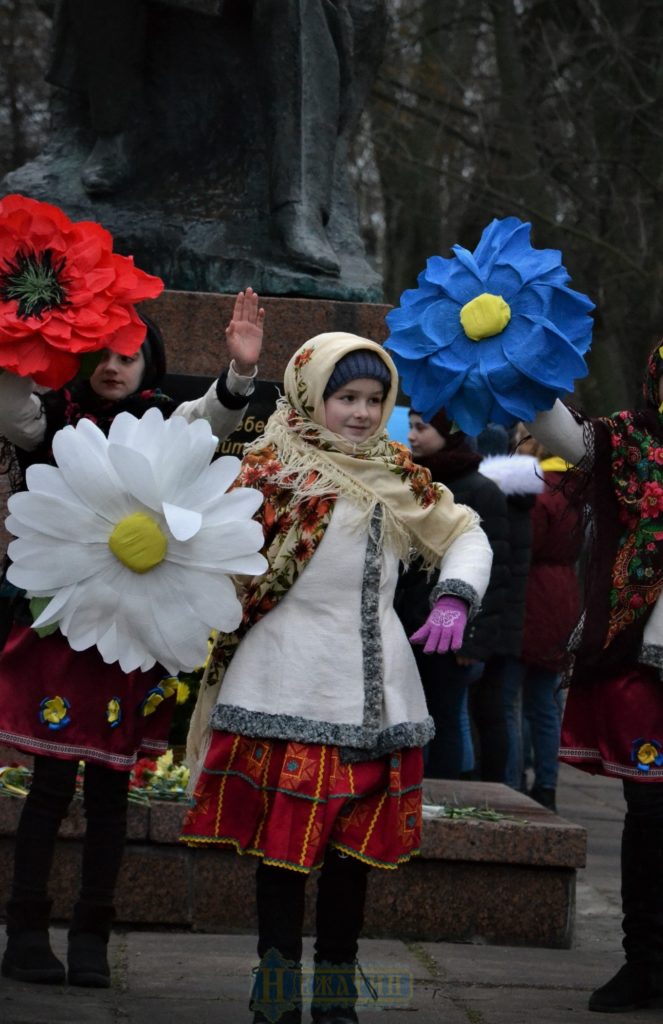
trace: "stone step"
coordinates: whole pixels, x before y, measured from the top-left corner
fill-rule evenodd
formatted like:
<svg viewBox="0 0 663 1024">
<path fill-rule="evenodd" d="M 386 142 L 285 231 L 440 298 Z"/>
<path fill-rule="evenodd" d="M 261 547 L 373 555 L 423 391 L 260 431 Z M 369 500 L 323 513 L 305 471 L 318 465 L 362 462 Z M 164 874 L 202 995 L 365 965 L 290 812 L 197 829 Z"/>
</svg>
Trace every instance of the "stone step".
<svg viewBox="0 0 663 1024">
<path fill-rule="evenodd" d="M 426 779 L 424 786 L 424 804 L 486 807 L 505 816 L 498 820 L 425 819 L 421 855 L 397 871 L 372 870 L 364 935 L 421 942 L 442 940 L 566 948 L 572 944 L 575 907 L 576 870 L 585 865 L 586 830 L 553 814 L 525 796 L 499 784 Z M 181 820 L 187 808 L 182 803 L 153 802 L 148 805 L 130 803 L 129 840 L 119 883 L 117 902 L 118 921 L 133 925 L 189 928 L 202 931 L 255 932 L 254 881 L 255 859 L 214 848 L 188 849 L 178 841 Z M 52 875 L 55 919 L 67 920 L 77 893 L 85 821 L 80 801 L 76 801 L 62 827 Z M 0 798 L 0 883 L 6 893 L 10 886 L 14 835 L 23 799 L 7 796 Z M 309 885 L 305 930 L 313 932 L 315 886 Z"/>
</svg>

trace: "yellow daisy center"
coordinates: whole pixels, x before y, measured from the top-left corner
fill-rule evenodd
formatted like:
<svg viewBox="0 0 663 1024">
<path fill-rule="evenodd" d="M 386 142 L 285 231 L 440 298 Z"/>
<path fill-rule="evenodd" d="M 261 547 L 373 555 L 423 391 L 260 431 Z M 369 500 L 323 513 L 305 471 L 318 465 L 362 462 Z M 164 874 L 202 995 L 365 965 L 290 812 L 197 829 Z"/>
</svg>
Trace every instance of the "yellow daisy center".
<svg viewBox="0 0 663 1024">
<path fill-rule="evenodd" d="M 511 309 L 502 296 L 489 293 L 482 293 L 471 300 L 462 307 L 460 314 L 460 320 L 466 336 L 472 340 L 477 341 L 499 334 L 505 329 L 511 318 Z"/>
<path fill-rule="evenodd" d="M 168 545 L 166 537 L 157 522 L 144 512 L 135 512 L 118 522 L 110 536 L 108 542 L 111 551 L 121 563 L 134 572 L 141 574 L 147 572 L 162 562 L 165 557 Z"/>
</svg>

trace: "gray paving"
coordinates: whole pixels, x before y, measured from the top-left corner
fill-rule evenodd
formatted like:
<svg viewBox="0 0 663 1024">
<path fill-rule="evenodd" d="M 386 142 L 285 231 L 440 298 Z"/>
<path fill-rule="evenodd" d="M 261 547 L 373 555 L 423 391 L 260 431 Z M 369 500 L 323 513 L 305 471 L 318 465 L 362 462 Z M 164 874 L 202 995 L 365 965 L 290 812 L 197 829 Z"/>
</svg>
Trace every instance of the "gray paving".
<svg viewBox="0 0 663 1024">
<path fill-rule="evenodd" d="M 597 1024 L 602 1018 L 586 1009 L 588 992 L 606 980 L 621 963 L 619 887 L 619 852 L 623 804 L 619 782 L 588 776 L 563 765 L 558 793 L 559 814 L 588 828 L 588 861 L 578 878 L 576 924 L 573 949 L 560 950 L 456 944 L 365 940 L 359 952 L 366 971 L 390 971 L 412 980 L 412 997 L 406 1006 L 360 1011 L 360 1024 L 558 1024 L 566 1021 Z M 102 992 L 64 987 L 30 986 L 0 978 L 0 1024 L 251 1024 L 247 1004 L 255 936 L 132 931 L 112 937 L 113 987 Z M 637 1024 L 661 1019 L 661 1010 L 652 1009 L 611 1017 Z M 67 937 L 63 929 L 54 929 L 54 949 L 63 957 Z M 310 966 L 312 948 L 308 942 L 305 955 Z"/>
</svg>

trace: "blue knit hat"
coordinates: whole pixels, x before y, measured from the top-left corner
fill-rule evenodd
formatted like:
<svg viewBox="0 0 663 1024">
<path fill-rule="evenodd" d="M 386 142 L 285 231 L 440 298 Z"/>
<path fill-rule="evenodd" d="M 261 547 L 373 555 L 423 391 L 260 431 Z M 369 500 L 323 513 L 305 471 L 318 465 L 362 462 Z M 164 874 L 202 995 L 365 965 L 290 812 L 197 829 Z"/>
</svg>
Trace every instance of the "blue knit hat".
<svg viewBox="0 0 663 1024">
<path fill-rule="evenodd" d="M 376 380 L 383 384 L 385 395 L 391 383 L 391 374 L 389 368 L 376 352 L 368 349 L 357 349 L 344 356 L 337 362 L 324 390 L 323 399 L 327 398 L 352 380 L 363 378 Z"/>
</svg>

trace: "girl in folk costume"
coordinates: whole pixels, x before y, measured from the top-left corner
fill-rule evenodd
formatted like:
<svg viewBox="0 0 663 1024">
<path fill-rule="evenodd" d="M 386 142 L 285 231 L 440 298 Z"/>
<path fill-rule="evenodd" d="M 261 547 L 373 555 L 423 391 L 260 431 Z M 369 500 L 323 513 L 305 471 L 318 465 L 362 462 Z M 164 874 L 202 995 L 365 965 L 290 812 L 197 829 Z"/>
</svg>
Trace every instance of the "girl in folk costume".
<svg viewBox="0 0 663 1024">
<path fill-rule="evenodd" d="M 644 387 L 645 409 L 589 420 L 573 414 L 559 402 L 528 425 L 534 437 L 551 450 L 586 472 L 587 489 L 591 498 L 592 550 L 587 571 L 585 611 L 571 641 L 574 660 L 561 737 L 560 759 L 589 772 L 622 778 L 627 808 L 622 841 L 622 891 L 625 964 L 611 980 L 591 994 L 588 1008 L 601 1012 L 619 1012 L 663 1001 L 663 645 L 663 349 L 659 342 L 649 357 Z"/>
<path fill-rule="evenodd" d="M 165 671 L 158 665 L 148 671 L 123 672 L 117 663 L 106 664 L 95 646 L 77 653 L 58 630 L 41 638 L 31 627 L 32 620 L 27 601 L 15 599 L 14 621 L 0 658 L 0 741 L 34 755 L 33 781 L 17 828 L 12 889 L 7 909 L 7 942 L 1 973 L 24 982 L 63 983 L 66 970 L 50 949 L 48 929 L 51 906 L 48 885 L 58 830 L 74 795 L 79 761 L 85 761 L 83 800 L 86 816 L 81 887 L 69 934 L 68 982 L 77 985 L 106 988 L 111 982 L 106 949 L 114 913 L 114 894 L 125 845 L 129 775 L 141 749 L 155 756 L 166 751 L 175 692 L 159 686 Z M 236 428 L 245 410 L 261 346 L 264 313 L 251 289 L 238 295 L 226 337 L 232 360 L 229 368 L 201 398 L 177 406 L 157 389 L 166 368 L 163 341 L 151 323 L 142 347 L 130 357 L 106 348 L 89 380 L 36 395 L 33 380 L 0 371 L 0 432 L 15 448 L 14 485 L 24 488 L 21 472 L 32 463 L 53 463 L 52 438 L 59 428 L 91 418 L 106 435 L 116 416 L 125 410 L 138 417 L 156 405 L 165 417 L 178 414 L 190 421 L 203 416 L 211 420 L 214 431 L 223 437 Z"/>
<path fill-rule="evenodd" d="M 492 552 L 472 510 L 455 504 L 450 492 L 414 463 L 405 447 L 388 441 L 384 428 L 396 400 L 398 380 L 392 361 L 380 345 L 347 333 L 328 333 L 311 339 L 294 354 L 285 370 L 284 393 L 261 438 L 248 449 L 237 484 L 254 486 L 264 494 L 261 516 L 269 568 L 264 577 L 251 580 L 243 591 L 244 619 L 236 634 L 219 636 L 212 656 L 209 683 L 223 677 L 211 720 L 211 737 L 184 832 L 186 842 L 226 845 L 258 857 L 257 894 L 260 966 L 253 996 L 254 1022 L 276 1019 L 260 1000 L 270 989 L 265 973 L 276 958 L 290 980 L 293 999 L 278 1019 L 299 1023 L 302 1001 L 297 997 L 306 876 L 320 866 L 312 1014 L 315 1022 L 355 1022 L 354 969 L 369 867 L 395 868 L 418 852 L 421 824 L 422 748 L 434 733 L 412 651 L 392 605 L 398 567 L 414 550 L 440 576 L 432 595 L 432 610 L 418 636 L 431 653 L 459 647 L 467 618 L 477 610 L 489 578 Z"/>
</svg>

